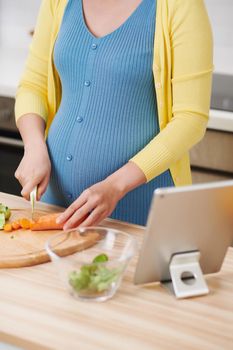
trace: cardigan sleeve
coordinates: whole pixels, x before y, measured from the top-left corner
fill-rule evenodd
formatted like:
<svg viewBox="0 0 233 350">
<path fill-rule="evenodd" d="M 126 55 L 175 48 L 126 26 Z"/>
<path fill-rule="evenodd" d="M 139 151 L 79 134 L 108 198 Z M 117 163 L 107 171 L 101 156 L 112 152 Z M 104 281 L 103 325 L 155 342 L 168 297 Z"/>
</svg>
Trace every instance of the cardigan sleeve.
<svg viewBox="0 0 233 350">
<path fill-rule="evenodd" d="M 168 17 L 168 21 L 171 52 L 171 77 L 170 82 L 172 89 L 172 117 L 164 129 L 156 136 L 140 151 L 133 157 L 129 160 L 137 164 L 144 173 L 148 182 L 166 170 L 185 155 L 192 146 L 201 140 L 205 132 L 208 120 L 210 104 L 211 89 L 213 65 L 213 47 L 212 32 L 207 12 L 203 0 L 172 0 L 174 6 Z"/>
<path fill-rule="evenodd" d="M 24 71 L 19 84 L 16 95 L 15 112 L 16 121 L 22 116 L 29 113 L 34 113 L 43 118 L 46 122 L 48 114 L 47 97 L 48 64 L 50 52 L 51 38 L 52 32 L 54 5 L 55 0 L 43 0 L 40 9 L 32 41 L 30 47 Z"/>
</svg>

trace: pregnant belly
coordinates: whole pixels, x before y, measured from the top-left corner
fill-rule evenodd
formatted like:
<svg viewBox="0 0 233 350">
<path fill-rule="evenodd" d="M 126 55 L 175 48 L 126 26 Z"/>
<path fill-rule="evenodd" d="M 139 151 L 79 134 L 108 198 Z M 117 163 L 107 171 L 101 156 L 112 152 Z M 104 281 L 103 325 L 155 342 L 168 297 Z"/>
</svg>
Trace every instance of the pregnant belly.
<svg viewBox="0 0 233 350">
<path fill-rule="evenodd" d="M 95 119 L 86 117 L 85 119 L 77 118 L 71 110 L 70 113 L 63 113 L 60 111 L 56 116 L 51 126 L 47 141 L 48 148 L 52 164 L 52 179 L 57 183 L 59 188 L 62 192 L 71 193 L 76 197 L 86 188 L 104 179 L 122 166 L 136 153 L 146 145 L 155 134 L 155 117 L 145 129 L 145 118 L 143 122 L 143 128 L 140 122 L 134 123 L 127 123 L 120 118 L 111 121 L 109 117 L 104 118 L 102 113 L 101 118 Z"/>
</svg>

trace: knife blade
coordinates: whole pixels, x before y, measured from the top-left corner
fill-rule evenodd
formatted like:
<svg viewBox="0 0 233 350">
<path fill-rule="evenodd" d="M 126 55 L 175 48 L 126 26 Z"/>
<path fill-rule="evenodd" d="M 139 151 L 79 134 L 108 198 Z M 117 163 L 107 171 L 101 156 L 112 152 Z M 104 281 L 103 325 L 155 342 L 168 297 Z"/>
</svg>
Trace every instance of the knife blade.
<svg viewBox="0 0 233 350">
<path fill-rule="evenodd" d="M 30 195 L 31 211 L 31 218 L 33 221 L 33 217 L 35 205 L 37 198 L 37 187 L 36 185 L 32 191 L 31 191 Z"/>
</svg>

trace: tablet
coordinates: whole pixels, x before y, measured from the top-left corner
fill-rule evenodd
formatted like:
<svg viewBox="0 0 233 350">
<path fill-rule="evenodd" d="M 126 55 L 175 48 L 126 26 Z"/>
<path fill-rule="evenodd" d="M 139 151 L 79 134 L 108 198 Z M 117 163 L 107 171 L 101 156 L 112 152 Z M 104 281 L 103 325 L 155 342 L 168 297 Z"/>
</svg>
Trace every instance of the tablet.
<svg viewBox="0 0 233 350">
<path fill-rule="evenodd" d="M 135 284 L 140 284 L 160 281 L 165 282 L 171 280 L 169 265 L 172 257 L 177 254 L 196 251 L 200 251 L 200 258 L 199 262 L 201 269 L 204 274 L 214 273 L 219 271 L 228 247 L 233 243 L 233 180 L 179 187 L 172 187 L 157 189 L 154 192 L 148 217 L 146 230 L 137 265 L 134 280 Z"/>
</svg>

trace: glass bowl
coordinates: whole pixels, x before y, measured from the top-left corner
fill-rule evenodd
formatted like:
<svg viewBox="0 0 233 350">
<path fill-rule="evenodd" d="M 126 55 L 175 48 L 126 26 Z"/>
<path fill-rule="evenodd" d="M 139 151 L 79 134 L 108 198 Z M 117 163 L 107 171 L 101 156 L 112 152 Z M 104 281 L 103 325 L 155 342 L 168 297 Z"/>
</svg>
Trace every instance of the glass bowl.
<svg viewBox="0 0 233 350">
<path fill-rule="evenodd" d="M 52 261 L 56 267 L 59 275 L 65 286 L 73 296 L 79 299 L 85 300 L 104 301 L 110 298 L 115 294 L 121 283 L 124 272 L 130 260 L 135 254 L 137 247 L 136 241 L 131 235 L 115 229 L 104 227 L 84 227 L 66 231 L 51 237 L 46 243 L 46 250 Z"/>
</svg>

